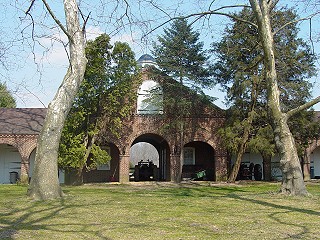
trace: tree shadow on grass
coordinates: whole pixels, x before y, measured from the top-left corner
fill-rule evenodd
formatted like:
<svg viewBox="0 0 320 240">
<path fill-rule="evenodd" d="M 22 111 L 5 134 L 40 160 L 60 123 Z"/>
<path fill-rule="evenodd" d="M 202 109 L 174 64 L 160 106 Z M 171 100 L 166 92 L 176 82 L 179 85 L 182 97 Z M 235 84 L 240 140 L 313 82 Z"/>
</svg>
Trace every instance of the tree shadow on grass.
<svg viewBox="0 0 320 240">
<path fill-rule="evenodd" d="M 174 191 L 176 197 L 198 197 L 227 198 L 245 202 L 250 203 L 254 205 L 260 205 L 264 207 L 268 207 L 277 211 L 271 211 L 271 213 L 267 216 L 280 226 L 286 226 L 290 228 L 294 228 L 301 229 L 298 233 L 291 234 L 287 232 L 289 238 L 304 238 L 306 234 L 310 233 L 310 228 L 315 226 L 300 223 L 299 219 L 295 219 L 295 221 L 286 221 L 282 214 L 287 214 L 296 213 L 308 215 L 311 217 L 315 217 L 320 219 L 320 211 L 304 208 L 303 205 L 292 206 L 288 206 L 284 204 L 278 204 L 259 199 L 256 199 L 256 197 L 262 198 L 264 194 L 265 195 L 271 196 L 275 199 L 281 198 L 286 196 L 279 194 L 274 194 L 270 195 L 270 192 L 262 192 L 256 193 L 249 189 L 238 187 L 240 186 L 224 186 L 204 187 L 199 184 L 198 186 L 188 187 L 181 185 L 180 189 Z M 306 197 L 301 197 L 302 202 Z M 170 189 L 169 192 L 174 193 Z"/>
<path fill-rule="evenodd" d="M 300 233 L 295 234 L 291 234 L 291 236 L 288 232 L 288 237 L 302 239 L 306 234 L 310 233 L 310 232 L 309 228 L 313 226 L 312 225 L 308 225 L 308 226 L 301 224 L 297 218 L 295 223 L 284 220 L 286 219 L 282 216 L 285 214 L 298 213 L 310 215 L 310 217 L 320 217 L 320 212 L 318 211 L 308 209 L 299 207 L 288 206 L 279 204 L 272 203 L 265 201 L 242 196 L 232 193 L 233 194 L 228 194 L 227 197 L 238 200 L 252 203 L 257 205 L 261 205 L 265 207 L 268 207 L 280 210 L 275 212 L 273 211 L 268 215 L 270 219 L 271 219 L 278 224 L 279 224 L 279 228 L 283 225 L 288 226 L 291 228 L 295 227 L 301 229 Z M 283 197 L 283 195 L 279 194 L 275 194 L 275 199 L 278 195 L 278 197 Z M 303 201 L 304 197 L 301 197 L 301 201 Z"/>
<path fill-rule="evenodd" d="M 266 213 L 269 218 L 273 220 L 274 224 L 291 227 L 300 228 L 298 233 L 297 231 L 290 237 L 303 238 L 310 233 L 310 229 L 305 220 L 302 225 L 297 221 L 287 221 L 282 218 L 283 214 L 296 213 L 300 213 L 306 215 L 305 217 L 320 217 L 320 212 L 307 208 L 300 204 L 295 206 L 288 206 L 272 200 L 284 195 L 271 195 L 266 192 L 254 192 L 250 188 L 234 186 L 221 186 L 185 185 L 181 185 L 166 187 L 165 185 L 143 188 L 133 188 L 119 186 L 118 188 L 88 188 L 69 192 L 71 195 L 59 200 L 54 200 L 43 202 L 28 202 L 24 208 L 22 204 L 12 204 L 5 202 L 8 206 L 7 210 L 0 209 L 0 239 L 11 239 L 19 237 L 19 233 L 37 232 L 41 230 L 41 234 L 61 232 L 67 236 L 68 234 L 85 238 L 104 239 L 109 239 L 102 234 L 105 233 L 105 223 L 108 222 L 108 230 L 119 231 L 119 229 L 134 230 L 141 228 L 150 231 L 153 226 L 157 226 L 156 221 L 170 221 L 175 222 L 177 217 L 170 215 L 157 218 L 150 218 L 151 223 L 145 221 L 145 212 L 139 208 L 142 206 L 147 209 L 153 205 L 143 205 L 151 199 L 156 198 L 163 199 L 160 203 L 166 206 L 165 200 L 167 196 L 171 203 L 172 202 L 180 204 L 187 203 L 185 206 L 189 208 L 192 206 L 193 199 L 200 203 L 203 198 L 208 203 L 214 204 L 214 199 L 219 199 L 227 203 L 228 199 L 246 202 L 250 204 L 253 208 L 258 205 L 264 206 L 270 208 L 270 213 Z M 107 211 L 112 207 L 123 207 L 130 206 L 128 210 L 121 209 L 121 216 L 117 216 L 107 221 L 96 219 L 87 219 L 85 214 L 89 214 L 93 215 L 99 211 Z M 208 230 L 215 232 L 218 228 L 209 221 L 205 223 L 195 221 L 190 223 L 183 219 L 178 219 L 180 223 L 184 223 L 190 227 L 198 228 L 203 227 L 204 231 Z M 140 204 L 136 203 L 134 208 L 127 199 L 134 195 L 138 195 L 138 199 L 144 201 Z M 88 201 L 83 200 L 79 201 L 80 197 L 75 199 L 71 199 L 72 193 L 77 195 L 84 194 L 89 195 Z M 208 211 L 207 206 L 201 204 L 193 210 L 199 211 L 201 217 L 201 211 Z M 108 197 L 103 201 L 99 201 L 99 196 L 103 196 L 103 192 L 110 190 Z M 91 193 L 97 192 L 96 199 L 92 199 Z M 136 218 L 134 221 L 126 220 L 129 216 Z M 161 229 L 160 227 L 159 231 L 171 231 L 171 229 Z M 171 213 L 171 208 L 169 205 L 167 212 Z M 20 192 L 20 195 L 14 196 L 18 198 L 22 196 Z M 178 198 L 177 202 L 173 201 L 174 198 Z M 268 199 L 264 200 L 264 196 L 268 196 Z M 106 203 L 109 207 L 106 210 Z M 210 214 L 214 214 L 214 211 L 210 212 Z M 133 212 L 137 215 L 129 214 Z M 69 191 L 65 188 L 64 192 Z M 167 209 L 161 209 L 162 212 Z"/>
<path fill-rule="evenodd" d="M 13 208 L 9 211 L 4 212 L 0 213 L 0 239 L 14 239 L 19 237 L 19 232 L 23 230 L 31 231 L 31 234 L 37 234 L 33 231 L 41 230 L 54 231 L 69 233 L 79 233 L 79 235 L 88 233 L 89 234 L 95 236 L 95 239 L 110 239 L 105 237 L 100 234 L 99 230 L 91 230 L 93 223 L 60 223 L 56 224 L 47 222 L 57 215 L 69 209 L 79 207 L 85 207 L 86 203 L 82 203 L 77 206 L 73 204 L 74 205 L 69 205 L 65 204 L 65 197 L 57 200 L 50 200 L 42 202 L 40 201 L 34 201 L 30 202 L 30 205 L 24 208 Z M 66 230 L 66 226 L 68 226 L 68 230 Z M 30 239 L 34 239 L 32 235 Z"/>
</svg>

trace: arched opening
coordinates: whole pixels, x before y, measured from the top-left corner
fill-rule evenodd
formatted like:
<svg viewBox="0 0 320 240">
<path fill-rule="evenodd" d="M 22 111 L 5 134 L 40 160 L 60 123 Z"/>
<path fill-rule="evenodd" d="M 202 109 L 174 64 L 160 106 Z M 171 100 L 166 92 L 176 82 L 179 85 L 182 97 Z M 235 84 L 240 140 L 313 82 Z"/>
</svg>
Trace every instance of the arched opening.
<svg viewBox="0 0 320 240">
<path fill-rule="evenodd" d="M 85 183 L 100 182 L 108 182 L 119 181 L 119 166 L 120 152 L 118 148 L 115 144 L 111 143 L 107 143 L 99 146 L 104 150 L 108 152 L 108 153 L 111 157 L 111 159 L 109 163 L 100 165 L 96 167 L 96 169 L 88 171 L 84 170 L 83 175 L 83 182 Z"/>
<path fill-rule="evenodd" d="M 14 147 L 8 144 L 0 144 L 0 183 L 2 184 L 15 183 L 17 179 L 20 175 L 21 167 L 21 156 L 17 148 Z M 15 174 L 16 178 L 13 178 Z"/>
<path fill-rule="evenodd" d="M 264 161 L 262 155 L 259 153 L 249 152 L 245 152 L 242 157 L 240 168 L 237 176 L 237 180 L 254 180 L 259 181 L 263 179 L 264 179 L 263 172 L 263 166 L 264 168 L 263 161 Z M 274 173 L 275 175 L 278 168 L 276 167 L 278 167 L 276 162 L 272 162 L 272 158 L 271 160 L 270 167 L 275 168 Z M 232 156 L 232 166 L 236 159 L 236 156 Z"/>
<path fill-rule="evenodd" d="M 204 180 L 215 181 L 216 178 L 215 173 L 215 164 L 214 151 L 213 147 L 208 144 L 204 142 L 198 141 L 194 141 L 188 143 L 184 145 L 184 161 L 182 171 L 182 178 L 185 179 Z"/>
<path fill-rule="evenodd" d="M 313 179 L 320 179 L 320 146 L 316 148 L 312 152 L 310 158 L 310 177 Z"/>
<path fill-rule="evenodd" d="M 162 87 L 156 82 L 152 80 L 145 80 L 141 85 L 139 89 L 138 88 L 137 109 L 137 113 L 140 114 L 162 114 L 163 112 L 163 96 Z"/>
<path fill-rule="evenodd" d="M 139 181 L 147 181 L 151 180 L 160 181 L 165 181 L 170 179 L 170 164 L 169 157 L 170 155 L 169 146 L 165 139 L 158 135 L 154 134 L 143 134 L 135 139 L 131 146 L 130 151 L 130 180 Z"/>
</svg>

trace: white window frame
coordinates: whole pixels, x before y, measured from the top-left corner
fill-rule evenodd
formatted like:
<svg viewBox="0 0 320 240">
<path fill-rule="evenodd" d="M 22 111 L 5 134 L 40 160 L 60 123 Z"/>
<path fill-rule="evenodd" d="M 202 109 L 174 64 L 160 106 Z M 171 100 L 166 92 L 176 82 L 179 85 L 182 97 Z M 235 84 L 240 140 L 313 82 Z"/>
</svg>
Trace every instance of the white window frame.
<svg viewBox="0 0 320 240">
<path fill-rule="evenodd" d="M 163 114 L 163 96 L 162 89 L 158 82 L 157 82 L 153 80 L 145 80 L 140 86 L 138 90 L 137 107 L 137 114 L 144 114 L 142 115 L 149 114 Z M 156 98 L 157 97 L 159 101 L 159 105 L 157 106 L 151 103 L 148 103 L 148 99 L 150 99 L 150 91 L 160 87 L 161 91 L 161 93 L 157 94 Z"/>
<path fill-rule="evenodd" d="M 111 159 L 109 162 L 105 164 L 97 165 L 97 170 L 102 170 L 107 171 L 105 170 L 110 170 L 110 165 Z M 111 151 L 109 146 L 103 146 L 99 148 L 102 148 L 100 149 L 107 151 L 110 156 Z"/>
<path fill-rule="evenodd" d="M 184 150 L 184 165 L 195 165 L 195 148 L 193 147 L 184 147 L 183 152 Z M 192 160 L 187 160 L 186 162 L 186 156 L 189 154 L 186 154 L 187 150 L 188 152 L 189 150 L 192 155 L 192 159 L 190 158 Z"/>
</svg>

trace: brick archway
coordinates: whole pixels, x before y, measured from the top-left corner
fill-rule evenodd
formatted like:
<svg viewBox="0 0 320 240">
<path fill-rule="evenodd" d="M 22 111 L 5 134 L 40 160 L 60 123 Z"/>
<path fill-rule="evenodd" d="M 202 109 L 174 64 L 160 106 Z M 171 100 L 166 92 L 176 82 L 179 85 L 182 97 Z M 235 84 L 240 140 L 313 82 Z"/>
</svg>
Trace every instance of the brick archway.
<svg viewBox="0 0 320 240">
<path fill-rule="evenodd" d="M 319 147 L 320 147 L 320 141 L 316 139 L 311 141 L 310 140 L 308 148 L 306 149 L 302 160 L 303 160 L 302 163 L 303 172 L 304 176 L 304 180 L 310 180 L 312 176 L 311 175 L 311 156 L 314 151 Z"/>
<path fill-rule="evenodd" d="M 37 143 L 37 139 L 42 127 L 46 114 L 47 109 L 43 108 L 0 108 L 0 144 L 8 144 L 18 149 L 21 157 L 20 178 L 23 181 L 28 181 L 29 169 L 29 159 L 32 152 L 36 147 Z"/>
<path fill-rule="evenodd" d="M 167 181 L 171 180 L 170 171 L 171 165 L 170 146 L 168 142 L 165 138 L 165 137 L 160 135 L 156 133 L 145 132 L 140 134 L 136 134 L 135 138 L 132 138 L 130 142 L 131 143 L 130 147 L 137 143 L 145 142 L 150 144 L 155 148 L 159 155 L 159 162 L 157 168 L 154 173 L 154 177 L 156 180 L 163 181 Z M 129 162 L 131 156 L 129 154 Z"/>
<path fill-rule="evenodd" d="M 0 135 L 0 144 L 7 144 L 17 148 L 21 157 L 21 162 L 20 169 L 21 173 L 20 177 L 21 179 L 25 178 L 27 179 L 29 175 L 29 158 L 32 152 L 36 147 L 37 141 L 37 135 Z"/>
</svg>

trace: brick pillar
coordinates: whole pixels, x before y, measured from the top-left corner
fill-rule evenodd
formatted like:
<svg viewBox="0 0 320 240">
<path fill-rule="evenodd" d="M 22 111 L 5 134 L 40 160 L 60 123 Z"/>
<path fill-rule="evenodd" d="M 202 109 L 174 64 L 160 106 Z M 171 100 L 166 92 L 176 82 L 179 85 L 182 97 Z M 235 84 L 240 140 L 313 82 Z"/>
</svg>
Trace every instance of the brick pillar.
<svg viewBox="0 0 320 240">
<path fill-rule="evenodd" d="M 215 169 L 216 169 L 215 173 L 216 181 L 226 181 L 228 176 L 228 161 L 227 154 L 225 151 L 221 150 L 219 151 L 217 151 L 215 157 Z"/>
<path fill-rule="evenodd" d="M 176 181 L 178 182 L 182 179 L 177 179 L 180 178 L 181 178 L 180 169 L 181 165 L 180 160 L 180 155 L 175 154 L 171 154 L 170 157 L 171 164 L 170 173 L 170 181 Z"/>
<path fill-rule="evenodd" d="M 20 179 L 21 183 L 26 184 L 29 182 L 29 156 L 26 156 L 23 152 L 19 153 L 21 154 L 21 160 L 20 175 Z"/>
<path fill-rule="evenodd" d="M 303 163 L 302 161 L 303 166 L 302 167 L 304 178 L 305 182 L 306 181 L 311 179 L 310 168 L 311 156 L 311 152 L 310 148 L 307 148 L 304 153 L 304 155 L 302 159 Z"/>
<path fill-rule="evenodd" d="M 128 183 L 129 181 L 129 169 L 130 159 L 130 155 L 120 155 L 119 158 L 119 182 L 122 183 Z"/>
</svg>

